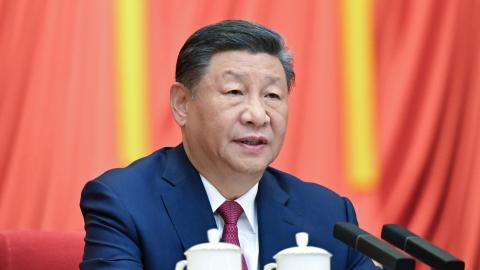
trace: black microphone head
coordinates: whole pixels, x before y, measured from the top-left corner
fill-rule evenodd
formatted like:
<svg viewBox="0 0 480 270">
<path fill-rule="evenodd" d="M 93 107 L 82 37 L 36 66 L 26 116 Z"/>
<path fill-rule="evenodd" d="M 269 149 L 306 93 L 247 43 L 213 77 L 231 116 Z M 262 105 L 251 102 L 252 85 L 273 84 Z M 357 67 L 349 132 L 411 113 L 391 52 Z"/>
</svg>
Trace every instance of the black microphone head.
<svg viewBox="0 0 480 270">
<path fill-rule="evenodd" d="M 435 269 L 440 270 L 464 270 L 464 262 L 455 257 L 424 239 L 415 234 L 403 227 L 397 224 L 385 224 L 382 229 L 381 238 L 402 249 L 409 254 Z"/>
<path fill-rule="evenodd" d="M 333 233 L 334 237 L 342 241 L 351 247 L 355 249 L 357 248 L 357 242 L 358 236 L 363 235 L 368 235 L 368 232 L 364 231 L 357 226 L 353 224 L 345 222 L 339 222 L 334 225 L 334 229 Z"/>
<path fill-rule="evenodd" d="M 400 252 L 391 246 L 353 224 L 344 222 L 340 222 L 335 224 L 333 233 L 335 238 L 340 240 L 349 246 L 355 249 L 369 257 L 379 262 L 387 270 L 413 270 L 415 266 L 415 261 L 411 258 Z"/>
<path fill-rule="evenodd" d="M 398 224 L 386 224 L 382 227 L 381 238 L 387 241 L 393 245 L 403 250 L 405 250 L 406 240 L 407 242 L 408 237 L 419 237 Z"/>
</svg>

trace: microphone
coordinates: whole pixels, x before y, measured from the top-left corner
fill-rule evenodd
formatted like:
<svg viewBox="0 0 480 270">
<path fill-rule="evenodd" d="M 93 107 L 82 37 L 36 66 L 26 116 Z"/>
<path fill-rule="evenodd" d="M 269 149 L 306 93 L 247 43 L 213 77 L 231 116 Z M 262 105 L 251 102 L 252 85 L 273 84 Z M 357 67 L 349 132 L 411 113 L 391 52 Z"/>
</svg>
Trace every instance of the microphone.
<svg viewBox="0 0 480 270">
<path fill-rule="evenodd" d="M 397 224 L 385 224 L 382 229 L 381 237 L 387 241 L 408 253 L 434 269 L 441 270 L 464 270 L 464 262 L 455 257 L 424 239 L 416 235 L 405 228 Z"/>
<path fill-rule="evenodd" d="M 415 266 L 415 260 L 397 250 L 391 246 L 353 224 L 345 222 L 340 222 L 335 224 L 333 233 L 334 237 L 369 257 L 382 264 L 383 268 L 389 270 L 413 270 Z"/>
</svg>

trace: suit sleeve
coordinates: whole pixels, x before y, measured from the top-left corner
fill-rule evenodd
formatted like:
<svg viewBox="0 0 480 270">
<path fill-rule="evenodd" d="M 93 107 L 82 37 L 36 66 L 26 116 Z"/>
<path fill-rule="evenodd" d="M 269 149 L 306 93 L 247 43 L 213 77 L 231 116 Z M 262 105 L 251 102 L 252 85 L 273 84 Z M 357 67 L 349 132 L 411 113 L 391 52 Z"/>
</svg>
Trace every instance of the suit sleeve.
<svg viewBox="0 0 480 270">
<path fill-rule="evenodd" d="M 349 256 L 348 254 L 349 259 L 348 270 L 378 270 L 383 268 L 378 268 L 374 265 L 372 260 L 366 256 L 355 250 L 349 247 Z M 349 199 L 344 197 L 343 199 L 345 204 L 347 215 L 347 222 L 354 223 L 352 224 L 358 225 L 358 223 L 353 205 Z"/>
<path fill-rule="evenodd" d="M 80 270 L 103 270 L 118 269 L 138 270 L 143 269 L 140 249 L 138 245 L 138 238 L 133 220 L 123 203 L 110 187 L 99 181 L 95 180 L 87 183 L 82 192 L 80 205 L 84 219 L 86 232 L 84 253 L 83 260 L 80 265 Z"/>
</svg>

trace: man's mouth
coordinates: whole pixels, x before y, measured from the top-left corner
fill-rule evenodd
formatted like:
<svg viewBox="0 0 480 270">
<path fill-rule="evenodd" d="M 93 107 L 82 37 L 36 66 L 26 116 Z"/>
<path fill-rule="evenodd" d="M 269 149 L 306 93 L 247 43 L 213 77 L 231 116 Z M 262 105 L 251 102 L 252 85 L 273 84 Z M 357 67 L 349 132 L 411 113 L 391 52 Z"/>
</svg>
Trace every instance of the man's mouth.
<svg viewBox="0 0 480 270">
<path fill-rule="evenodd" d="M 235 141 L 235 142 L 253 146 L 267 144 L 268 142 L 266 138 L 262 136 L 248 136 L 250 137 L 245 137 L 233 140 Z"/>
</svg>

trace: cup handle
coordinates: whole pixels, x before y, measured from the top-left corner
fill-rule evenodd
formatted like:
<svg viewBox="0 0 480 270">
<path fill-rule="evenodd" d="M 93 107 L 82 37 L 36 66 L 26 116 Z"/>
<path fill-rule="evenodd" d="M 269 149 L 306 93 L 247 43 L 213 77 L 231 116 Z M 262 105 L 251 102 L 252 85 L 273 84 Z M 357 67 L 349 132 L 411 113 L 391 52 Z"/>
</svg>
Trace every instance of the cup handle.
<svg viewBox="0 0 480 270">
<path fill-rule="evenodd" d="M 178 262 L 177 263 L 175 267 L 175 270 L 183 270 L 187 265 L 187 260 L 182 260 Z"/>
<path fill-rule="evenodd" d="M 275 269 L 277 268 L 277 264 L 275 263 L 268 263 L 270 264 L 266 264 L 264 267 L 264 270 L 270 270 Z"/>
</svg>

